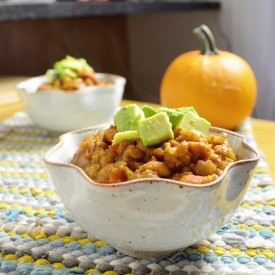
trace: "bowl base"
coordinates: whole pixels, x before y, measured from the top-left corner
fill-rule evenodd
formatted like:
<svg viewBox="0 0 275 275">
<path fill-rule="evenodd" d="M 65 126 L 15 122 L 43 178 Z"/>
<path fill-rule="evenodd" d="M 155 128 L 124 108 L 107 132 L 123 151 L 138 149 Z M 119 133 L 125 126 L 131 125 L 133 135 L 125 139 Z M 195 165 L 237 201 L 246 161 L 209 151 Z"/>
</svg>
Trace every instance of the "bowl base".
<svg viewBox="0 0 275 275">
<path fill-rule="evenodd" d="M 118 251 L 126 255 L 137 258 L 149 259 L 150 258 L 165 258 L 170 256 L 178 252 L 182 252 L 185 248 L 175 250 L 161 251 L 148 251 L 132 250 L 119 247 L 115 247 Z"/>
</svg>

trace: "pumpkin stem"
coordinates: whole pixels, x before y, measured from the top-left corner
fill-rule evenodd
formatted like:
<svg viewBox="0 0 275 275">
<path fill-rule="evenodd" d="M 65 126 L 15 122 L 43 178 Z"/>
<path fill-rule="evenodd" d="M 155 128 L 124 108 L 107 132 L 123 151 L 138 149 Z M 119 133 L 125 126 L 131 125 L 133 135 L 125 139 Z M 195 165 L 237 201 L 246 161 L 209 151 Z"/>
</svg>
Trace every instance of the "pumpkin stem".
<svg viewBox="0 0 275 275">
<path fill-rule="evenodd" d="M 200 40 L 203 48 L 202 47 L 201 53 L 205 55 L 214 55 L 219 53 L 219 51 L 216 45 L 215 39 L 210 29 L 205 25 L 201 25 L 193 30 L 193 31 L 197 36 Z"/>
</svg>

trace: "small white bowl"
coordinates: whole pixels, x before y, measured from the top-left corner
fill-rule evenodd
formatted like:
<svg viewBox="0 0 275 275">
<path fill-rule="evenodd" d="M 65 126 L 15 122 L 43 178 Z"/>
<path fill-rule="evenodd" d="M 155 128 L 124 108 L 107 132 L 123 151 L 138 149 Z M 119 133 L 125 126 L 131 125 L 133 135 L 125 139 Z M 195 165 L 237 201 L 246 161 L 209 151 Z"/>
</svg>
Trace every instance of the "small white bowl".
<svg viewBox="0 0 275 275">
<path fill-rule="evenodd" d="M 77 166 L 70 164 L 72 157 L 77 150 L 80 142 L 85 137 L 96 132 L 101 128 L 108 128 L 107 124 L 71 132 L 60 136 L 60 142 L 48 151 L 44 157 L 44 161 L 53 183 L 64 205 L 74 220 L 85 230 L 93 236 L 112 245 L 122 252 L 129 255 L 142 258 L 159 257 L 166 257 L 212 235 L 222 227 L 232 216 L 244 197 L 259 159 L 258 153 L 244 141 L 243 137 L 236 133 L 222 129 L 211 127 L 211 133 L 218 134 L 222 132 L 228 133 L 227 139 L 233 150 L 237 155 L 239 160 L 229 165 L 218 179 L 208 184 L 201 184 L 197 185 L 165 179 L 138 179 L 117 184 L 100 184 L 93 181 Z"/>
<path fill-rule="evenodd" d="M 33 122 L 38 126 L 47 130 L 63 133 L 77 129 L 83 128 L 109 122 L 118 109 L 124 93 L 124 89 L 126 82 L 125 78 L 117 75 L 100 73 L 96 73 L 96 75 L 99 79 L 114 82 L 114 85 L 110 86 L 102 86 L 96 85 L 86 87 L 78 91 L 69 92 L 60 90 L 50 90 L 37 92 L 38 87 L 43 84 L 48 82 L 46 76 L 40 76 L 32 78 L 20 83 L 16 86 L 18 94 L 21 100 L 23 107 L 26 111 Z"/>
</svg>

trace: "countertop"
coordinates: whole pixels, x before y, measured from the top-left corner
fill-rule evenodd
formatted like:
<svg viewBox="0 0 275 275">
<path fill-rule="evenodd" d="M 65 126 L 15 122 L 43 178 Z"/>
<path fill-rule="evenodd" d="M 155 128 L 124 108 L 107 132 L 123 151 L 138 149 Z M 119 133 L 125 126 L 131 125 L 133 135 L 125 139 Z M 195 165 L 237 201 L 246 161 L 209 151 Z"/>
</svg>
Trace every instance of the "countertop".
<svg viewBox="0 0 275 275">
<path fill-rule="evenodd" d="M 265 158 L 270 170 L 272 178 L 275 179 L 275 146 L 274 142 L 275 132 L 275 122 L 266 120 L 252 118 L 253 134 L 259 149 L 265 154 Z M 15 85 L 27 78 L 23 76 L 22 77 L 4 77 L 0 78 L 0 121 L 12 116 L 16 112 L 23 110 L 16 92 Z M 133 101 L 123 100 L 122 105 L 128 104 Z M 160 105 L 149 103 L 145 103 L 147 104 L 153 107 L 157 107 Z M 135 102 L 141 105 L 141 104 L 145 104 L 141 102 Z"/>
</svg>

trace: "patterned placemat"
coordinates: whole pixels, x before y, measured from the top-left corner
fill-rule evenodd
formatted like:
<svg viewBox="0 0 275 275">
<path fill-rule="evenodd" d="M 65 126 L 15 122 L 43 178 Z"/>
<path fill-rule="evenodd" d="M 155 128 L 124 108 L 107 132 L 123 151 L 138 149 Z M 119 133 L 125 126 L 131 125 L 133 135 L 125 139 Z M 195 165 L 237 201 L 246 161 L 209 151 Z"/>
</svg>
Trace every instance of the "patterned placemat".
<svg viewBox="0 0 275 275">
<path fill-rule="evenodd" d="M 159 275 L 189 275 L 258 274 L 264 275 L 275 274 L 275 185 L 270 175 L 268 166 L 262 153 L 261 158 L 248 191 L 241 205 L 231 220 L 226 224 L 214 235 L 168 258 L 138 259 L 124 255 L 102 240 L 96 240 L 76 224 L 64 207 L 56 193 L 50 178 L 44 166 L 43 157 L 46 151 L 58 142 L 58 134 L 45 131 L 35 127 L 24 112 L 20 112 L 0 124 L 0 274 L 21 275 L 55 275 L 86 274 L 123 275 L 127 274 L 144 275 L 148 274 Z M 250 120 L 248 119 L 240 125 L 237 131 L 246 137 L 247 142 L 257 149 Z"/>
</svg>

